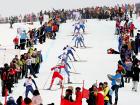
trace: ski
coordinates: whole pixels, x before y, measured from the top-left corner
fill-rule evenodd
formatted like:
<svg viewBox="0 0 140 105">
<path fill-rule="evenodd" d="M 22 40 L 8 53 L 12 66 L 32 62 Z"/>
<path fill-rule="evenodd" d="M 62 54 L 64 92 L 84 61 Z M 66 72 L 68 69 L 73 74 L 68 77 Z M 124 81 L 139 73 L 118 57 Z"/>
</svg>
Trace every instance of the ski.
<svg viewBox="0 0 140 105">
<path fill-rule="evenodd" d="M 62 83 L 66 85 L 77 84 L 84 84 L 82 83 Z"/>
<path fill-rule="evenodd" d="M 76 61 L 68 61 L 71 62 L 87 62 L 87 60 L 78 60 Z"/>
<path fill-rule="evenodd" d="M 56 89 L 43 89 L 41 90 L 53 91 L 57 91 L 62 88 L 58 88 Z"/>
<path fill-rule="evenodd" d="M 71 72 L 69 73 L 76 74 L 81 74 L 76 72 Z"/>
<path fill-rule="evenodd" d="M 53 91 L 57 91 L 63 88 L 50 89 L 49 88 L 47 89 L 40 89 L 43 90 Z M 65 88 L 69 88 L 67 87 L 62 87 Z"/>
</svg>

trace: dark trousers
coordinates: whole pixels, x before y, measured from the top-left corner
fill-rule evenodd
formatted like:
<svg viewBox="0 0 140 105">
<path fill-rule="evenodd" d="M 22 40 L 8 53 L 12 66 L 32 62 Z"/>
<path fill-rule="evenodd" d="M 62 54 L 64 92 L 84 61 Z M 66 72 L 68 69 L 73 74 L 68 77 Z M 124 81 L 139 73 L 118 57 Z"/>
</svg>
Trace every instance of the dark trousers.
<svg viewBox="0 0 140 105">
<path fill-rule="evenodd" d="M 36 72 L 36 64 L 34 63 L 32 63 L 32 68 L 34 72 L 35 74 Z"/>
<path fill-rule="evenodd" d="M 124 78 L 125 77 L 121 76 L 121 83 L 120 88 L 124 87 Z"/>
<path fill-rule="evenodd" d="M 23 65 L 22 74 L 22 79 L 24 76 L 27 77 L 27 71 L 28 73 L 27 66 L 26 64 Z"/>
<path fill-rule="evenodd" d="M 117 104 L 118 100 L 118 94 L 119 86 L 118 85 L 114 85 L 111 87 L 112 91 L 115 91 L 115 104 Z M 112 95 L 110 98 L 111 103 L 110 101 L 111 105 L 112 103 Z"/>
<path fill-rule="evenodd" d="M 39 73 L 40 65 L 40 63 L 37 63 L 35 69 L 36 67 L 36 71 L 34 72 Z"/>
<path fill-rule="evenodd" d="M 105 100 L 104 101 L 104 105 L 108 105 L 109 101 Z"/>
<path fill-rule="evenodd" d="M 30 70 L 30 74 L 34 76 L 35 77 L 36 77 L 35 73 L 31 65 L 27 65 L 27 71 L 29 69 Z M 26 71 L 26 77 L 27 75 L 28 71 L 27 73 Z"/>
<path fill-rule="evenodd" d="M 130 36 L 133 37 L 134 37 L 134 30 L 131 30 L 130 32 Z"/>
<path fill-rule="evenodd" d="M 18 44 L 15 44 L 15 49 L 19 49 L 19 48 Z"/>
<path fill-rule="evenodd" d="M 25 49 L 26 39 L 20 39 L 20 49 L 23 50 Z"/>
<path fill-rule="evenodd" d="M 28 85 L 30 86 L 26 86 L 25 97 L 28 97 L 28 93 L 31 92 L 33 94 L 34 91 L 32 86 Z"/>
<path fill-rule="evenodd" d="M 1 86 L 2 84 L 2 96 L 3 96 L 7 95 L 5 93 L 6 85 L 6 81 L 3 80 Z"/>
</svg>

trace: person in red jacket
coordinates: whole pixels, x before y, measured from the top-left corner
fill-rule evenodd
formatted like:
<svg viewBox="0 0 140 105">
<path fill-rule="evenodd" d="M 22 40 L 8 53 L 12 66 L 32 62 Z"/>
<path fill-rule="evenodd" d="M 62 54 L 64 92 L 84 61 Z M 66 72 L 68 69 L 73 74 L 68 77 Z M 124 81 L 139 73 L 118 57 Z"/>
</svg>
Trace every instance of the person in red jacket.
<svg viewBox="0 0 140 105">
<path fill-rule="evenodd" d="M 99 86 L 96 98 L 96 105 L 104 105 L 104 96 L 103 87 L 103 83 L 99 83 Z"/>
<path fill-rule="evenodd" d="M 8 78 L 9 76 L 11 83 L 12 88 L 13 86 L 14 82 L 15 84 L 15 80 L 16 76 L 15 78 L 16 72 L 16 70 L 12 68 L 9 69 L 9 73 Z"/>
<path fill-rule="evenodd" d="M 15 45 L 15 49 L 18 49 L 19 47 L 19 39 L 17 35 L 13 40 L 13 42 Z"/>
<path fill-rule="evenodd" d="M 60 73 L 60 70 L 63 68 L 65 68 L 65 66 L 58 65 L 56 66 L 51 68 L 51 71 L 54 71 L 51 82 L 50 87 L 49 86 L 48 90 L 51 90 L 53 83 L 56 78 L 59 78 L 60 80 L 60 86 L 62 89 L 62 85 L 63 77 Z"/>
<path fill-rule="evenodd" d="M 75 103 L 78 105 L 82 105 L 82 95 L 81 88 L 80 87 L 76 87 L 76 93 L 75 91 L 76 98 Z"/>
<path fill-rule="evenodd" d="M 52 26 L 52 30 L 53 34 L 52 39 L 55 39 L 56 35 L 56 33 L 58 30 L 58 26 L 54 23 Z"/>
<path fill-rule="evenodd" d="M 130 24 L 130 36 L 133 37 L 134 37 L 134 29 L 136 29 L 134 23 L 132 21 Z"/>
</svg>

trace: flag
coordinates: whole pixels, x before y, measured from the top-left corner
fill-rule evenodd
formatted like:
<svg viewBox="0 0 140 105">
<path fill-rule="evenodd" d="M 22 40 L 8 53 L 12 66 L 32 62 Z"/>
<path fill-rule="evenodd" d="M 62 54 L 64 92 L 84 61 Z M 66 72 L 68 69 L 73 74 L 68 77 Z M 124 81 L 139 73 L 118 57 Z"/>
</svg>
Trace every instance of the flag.
<svg viewBox="0 0 140 105">
<path fill-rule="evenodd" d="M 61 104 L 59 105 L 81 105 L 81 103 L 79 102 L 71 102 L 63 98 L 61 98 Z"/>
<path fill-rule="evenodd" d="M 89 90 L 84 88 L 84 81 L 83 79 L 83 83 L 82 92 L 82 98 L 89 98 Z"/>
<path fill-rule="evenodd" d="M 89 90 L 84 88 L 83 86 L 82 94 L 82 98 L 89 98 Z"/>
<path fill-rule="evenodd" d="M 63 98 L 61 98 L 61 104 L 59 105 L 75 105 L 74 102 L 71 102 Z"/>
</svg>

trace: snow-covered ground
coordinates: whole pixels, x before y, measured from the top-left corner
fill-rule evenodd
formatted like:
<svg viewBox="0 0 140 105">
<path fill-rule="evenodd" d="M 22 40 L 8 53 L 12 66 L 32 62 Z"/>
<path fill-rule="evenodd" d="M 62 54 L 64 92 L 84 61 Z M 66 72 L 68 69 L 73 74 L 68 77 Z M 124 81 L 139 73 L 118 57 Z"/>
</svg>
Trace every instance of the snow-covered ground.
<svg viewBox="0 0 140 105">
<path fill-rule="evenodd" d="M 108 48 L 112 48 L 117 49 L 117 37 L 114 33 L 115 29 L 115 22 L 113 21 L 108 21 L 88 20 L 86 24 L 86 34 L 84 35 L 85 39 L 85 43 L 87 47 L 86 49 L 76 49 L 75 57 L 79 60 L 83 62 L 69 62 L 70 66 L 72 67 L 71 71 L 81 73 L 79 74 L 71 74 L 71 81 L 74 83 L 82 83 L 83 80 L 85 80 L 85 88 L 88 88 L 97 81 L 98 83 L 106 81 L 110 82 L 107 77 L 107 74 L 114 74 L 117 67 L 117 62 L 119 59 L 119 55 L 109 55 L 107 54 L 107 50 Z M 57 36 L 56 40 L 49 40 L 48 38 L 45 44 L 34 46 L 39 50 L 42 50 L 43 58 L 44 62 L 41 65 L 40 74 L 36 75 L 40 78 L 35 79 L 40 90 L 41 95 L 43 99 L 43 105 L 46 105 L 53 102 L 56 104 L 54 105 L 59 105 L 60 100 L 61 90 L 53 91 L 43 90 L 44 84 L 46 84 L 45 87 L 46 90 L 49 86 L 51 78 L 50 73 L 50 68 L 55 65 L 56 65 L 58 61 L 58 57 L 62 52 L 63 47 L 69 44 L 72 46 L 74 45 L 74 42 L 71 42 L 73 30 L 73 26 L 71 25 L 75 22 L 70 21 L 66 21 L 68 22 L 60 25 L 60 31 L 57 35 Z M 129 84 L 125 84 L 125 88 L 120 89 L 119 92 L 119 100 L 118 105 L 139 105 L 140 103 L 139 96 L 140 98 L 140 87 L 139 85 L 138 92 L 132 92 L 131 90 L 132 86 L 132 82 Z M 9 24 L 2 24 L 4 25 L 0 25 L 0 44 L 1 44 L 0 48 L 13 49 L 14 47 L 12 41 L 13 39 L 16 35 L 16 28 L 20 26 L 22 26 L 26 27 L 26 25 L 24 24 L 14 24 L 14 29 L 9 29 Z M 16 100 L 19 95 L 25 96 L 24 95 L 25 87 L 23 87 L 23 82 L 24 84 L 25 79 L 19 81 L 19 82 L 15 87 L 12 95 Z M 139 20 L 135 20 L 136 26 L 140 28 L 138 21 Z M 81 86 L 82 88 L 82 84 L 75 85 L 71 84 L 70 86 L 76 87 L 77 86 Z M 54 85 L 52 89 L 56 89 L 60 87 L 56 85 Z M 4 102 L 3 99 L 0 95 L 0 101 Z M 5 60 L 10 60 L 10 58 L 6 56 Z M 65 82 L 67 82 L 67 75 L 65 75 Z M 87 105 L 84 99 L 83 101 L 83 105 Z M 35 23 L 35 27 L 37 27 L 39 23 Z M 65 85 L 66 88 L 69 85 Z M 29 97 L 32 97 L 31 93 Z"/>
</svg>

